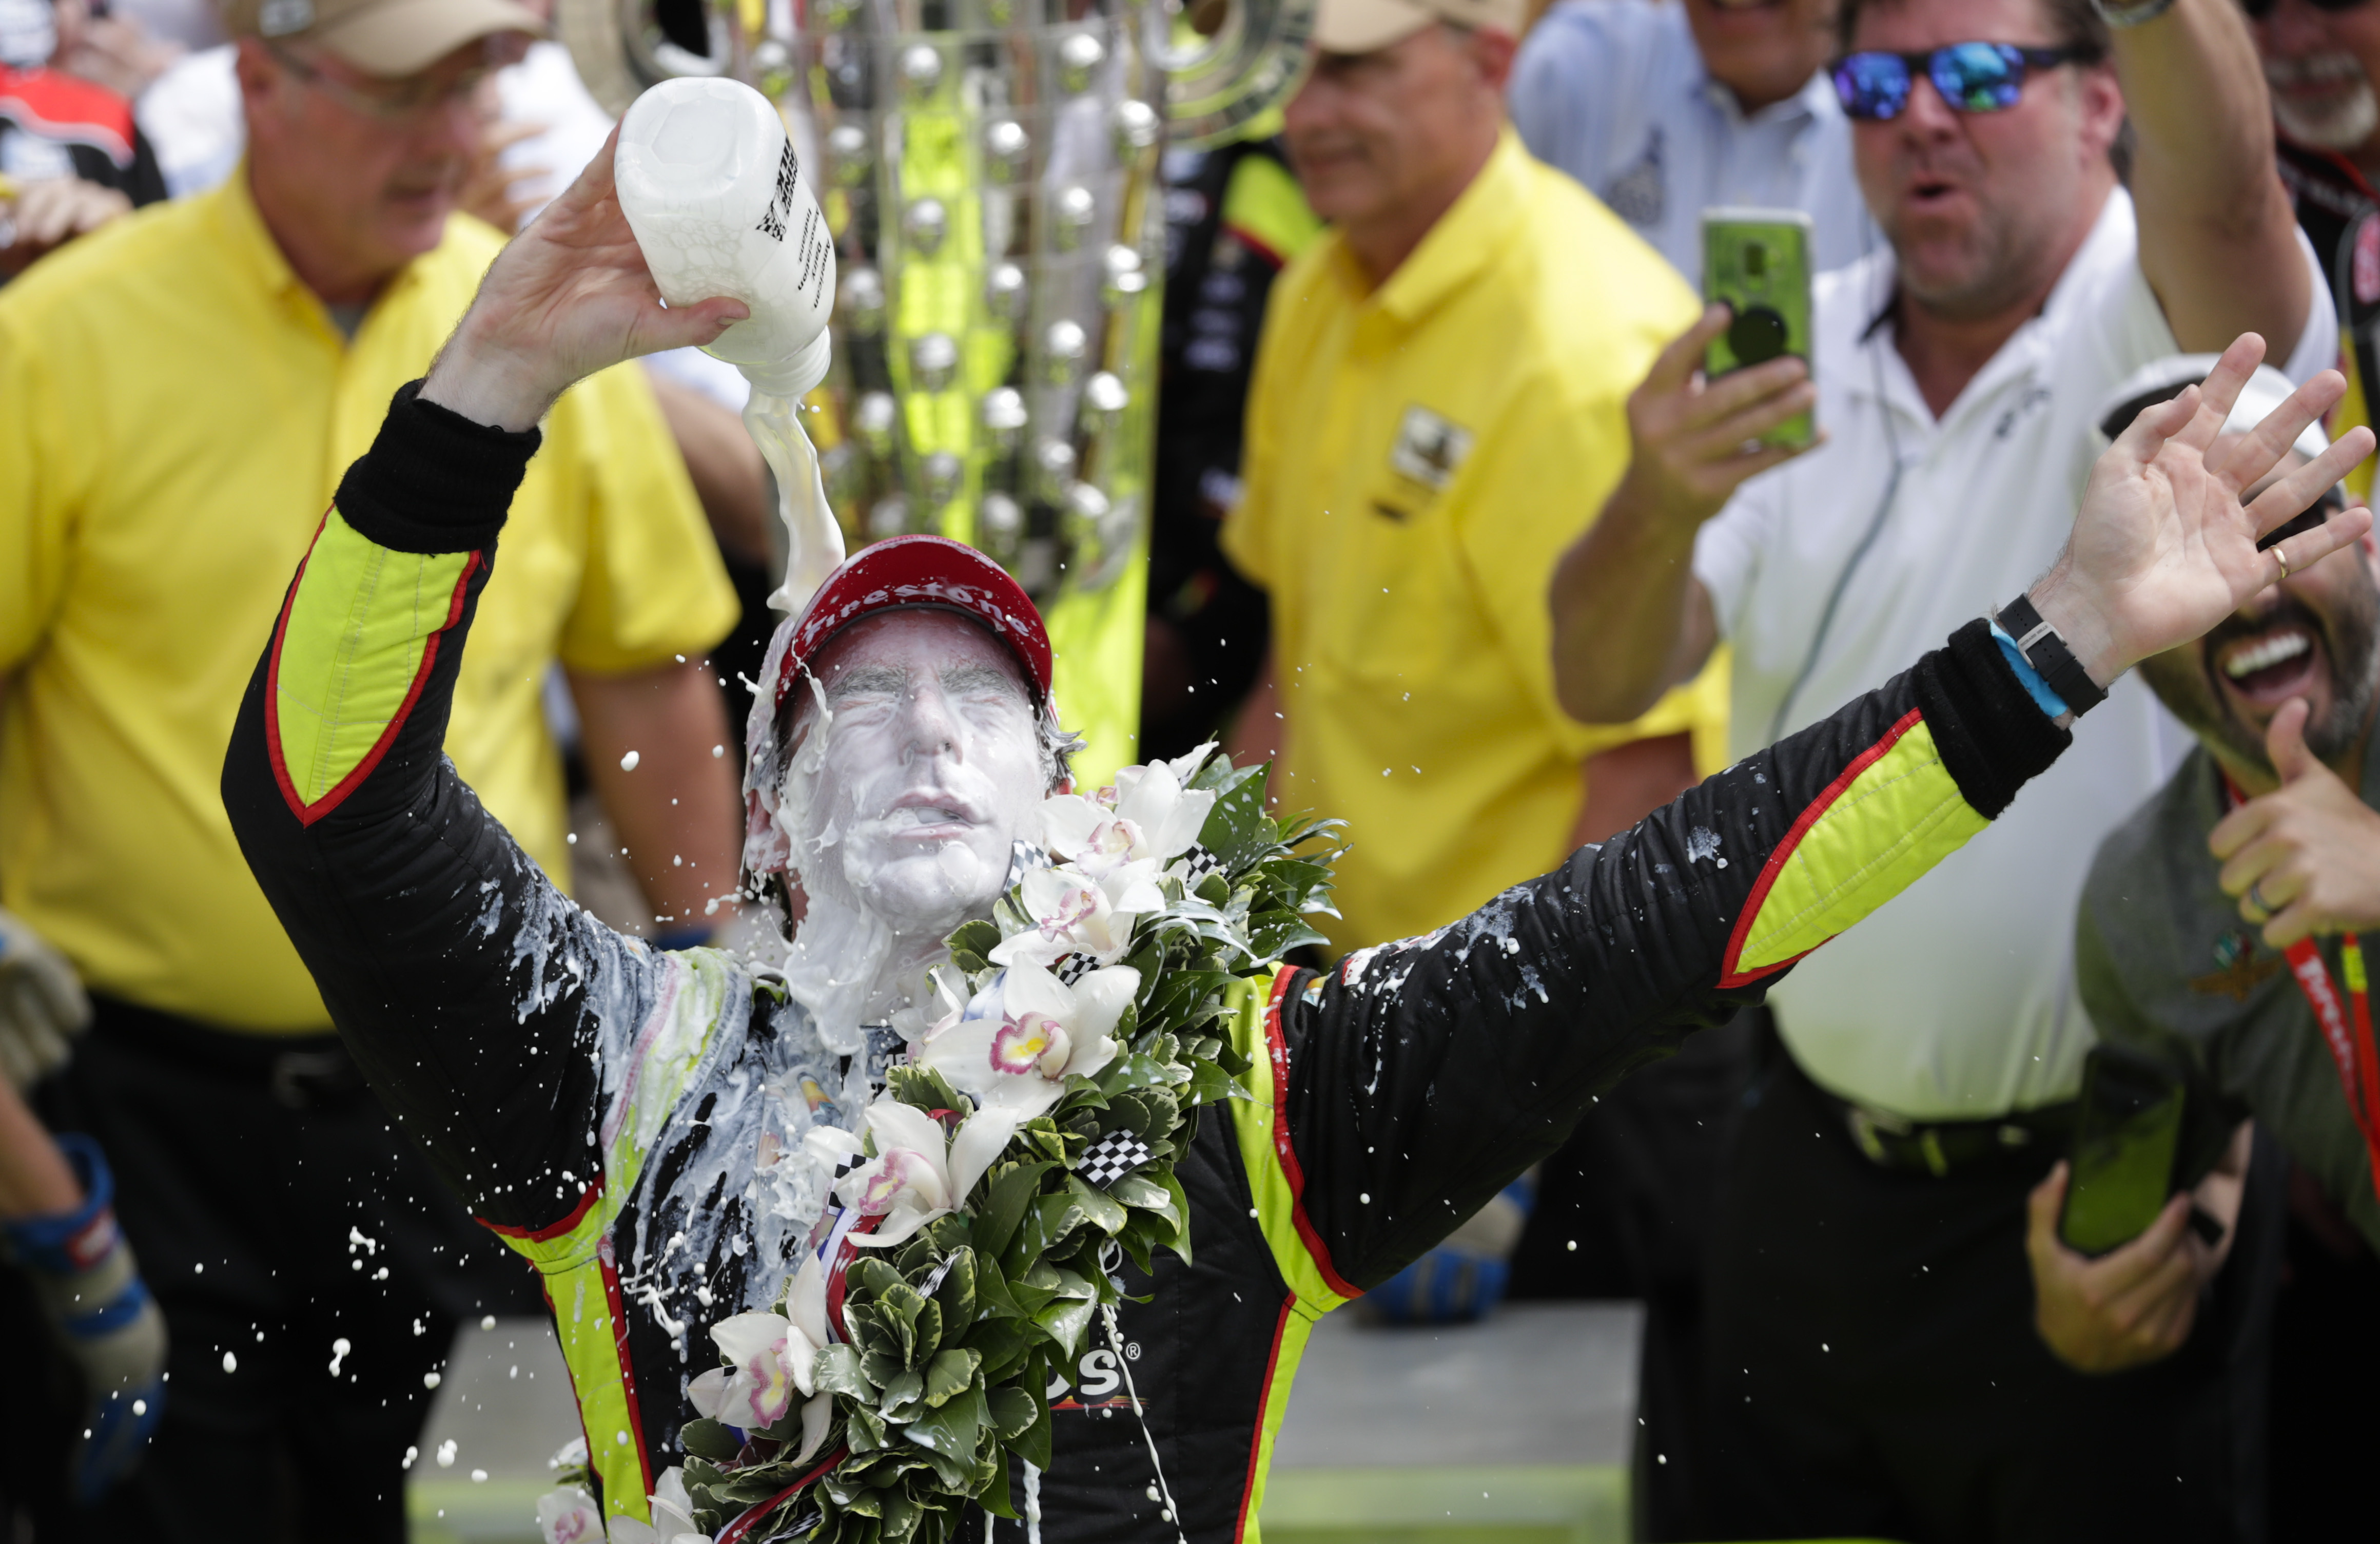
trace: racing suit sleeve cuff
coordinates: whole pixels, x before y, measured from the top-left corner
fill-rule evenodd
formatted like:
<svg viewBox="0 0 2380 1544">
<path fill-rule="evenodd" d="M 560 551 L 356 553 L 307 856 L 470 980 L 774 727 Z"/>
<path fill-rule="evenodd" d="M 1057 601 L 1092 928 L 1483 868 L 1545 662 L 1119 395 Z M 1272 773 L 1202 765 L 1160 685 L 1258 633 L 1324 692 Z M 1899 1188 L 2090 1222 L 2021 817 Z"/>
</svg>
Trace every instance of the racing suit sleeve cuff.
<svg viewBox="0 0 2380 1544">
<path fill-rule="evenodd" d="M 1953 633 L 1945 648 L 1927 653 L 1915 667 L 1912 683 L 1919 705 L 1944 762 L 1970 806 L 1987 819 L 1998 818 L 2024 783 L 2044 771 L 2071 744 L 2072 735 L 2046 715 L 1994 639 L 1989 624 L 1979 617 Z"/>
<path fill-rule="evenodd" d="M 477 423 L 419 397 L 421 380 L 399 387 L 371 448 L 346 470 L 336 492 L 334 505 L 351 528 L 381 547 L 412 553 L 443 553 L 483 549 L 494 543 L 528 462 L 542 440 L 537 428 L 516 432 Z"/>
</svg>

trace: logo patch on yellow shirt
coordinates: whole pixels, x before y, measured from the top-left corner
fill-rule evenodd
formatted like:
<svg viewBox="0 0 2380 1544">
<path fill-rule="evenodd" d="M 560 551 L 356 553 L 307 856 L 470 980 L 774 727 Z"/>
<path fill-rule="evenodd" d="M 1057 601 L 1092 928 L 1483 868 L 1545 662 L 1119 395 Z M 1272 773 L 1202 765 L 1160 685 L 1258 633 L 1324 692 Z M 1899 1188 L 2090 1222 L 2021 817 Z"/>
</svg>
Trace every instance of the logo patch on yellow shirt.
<svg viewBox="0 0 2380 1544">
<path fill-rule="evenodd" d="M 1403 413 L 1390 455 L 1391 466 L 1400 475 L 1435 490 L 1443 488 L 1451 479 L 1474 444 L 1475 434 L 1419 405 L 1409 405 Z"/>
</svg>

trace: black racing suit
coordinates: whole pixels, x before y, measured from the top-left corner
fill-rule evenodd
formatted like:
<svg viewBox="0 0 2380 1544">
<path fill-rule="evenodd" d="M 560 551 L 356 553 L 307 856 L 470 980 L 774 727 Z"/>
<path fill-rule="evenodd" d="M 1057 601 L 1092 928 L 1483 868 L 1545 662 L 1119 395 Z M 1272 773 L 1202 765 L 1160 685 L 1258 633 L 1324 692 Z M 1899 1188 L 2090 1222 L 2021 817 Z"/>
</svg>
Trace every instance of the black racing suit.
<svg viewBox="0 0 2380 1544">
<path fill-rule="evenodd" d="M 813 1121 L 855 1122 L 847 1067 L 770 975 L 710 949 L 662 955 L 605 928 L 555 893 L 440 752 L 457 661 L 513 491 L 538 438 L 486 429 L 419 401 L 405 388 L 371 451 L 348 471 L 241 707 L 223 789 L 241 845 L 372 1087 L 472 1210 L 544 1269 L 609 1507 L 644 1515 L 640 1487 L 674 1461 L 688 1376 L 717 1363 L 700 1328 L 774 1297 L 808 1204 L 778 1155 Z M 1563 1139 L 1597 1091 L 1748 1003 L 1797 957 L 1875 908 L 1978 831 L 2070 741 L 2037 711 L 1979 622 L 1880 689 L 1690 791 L 1641 824 L 1430 936 L 1357 953 L 1326 974 L 1283 967 L 1245 983 L 1234 1032 L 1254 1064 L 1242 1098 L 1208 1111 L 1178 1172 L 1190 1201 L 1196 1265 L 1167 1256 L 1123 1310 L 1121 1345 L 1096 1329 L 1061 1406 L 1050 1471 L 1037 1477 L 1040 1535 L 1051 1544 L 1150 1538 L 1153 1444 L 1191 1544 L 1239 1538 L 1252 1524 L 1294 1360 L 1318 1314 L 1394 1274 Z"/>
</svg>

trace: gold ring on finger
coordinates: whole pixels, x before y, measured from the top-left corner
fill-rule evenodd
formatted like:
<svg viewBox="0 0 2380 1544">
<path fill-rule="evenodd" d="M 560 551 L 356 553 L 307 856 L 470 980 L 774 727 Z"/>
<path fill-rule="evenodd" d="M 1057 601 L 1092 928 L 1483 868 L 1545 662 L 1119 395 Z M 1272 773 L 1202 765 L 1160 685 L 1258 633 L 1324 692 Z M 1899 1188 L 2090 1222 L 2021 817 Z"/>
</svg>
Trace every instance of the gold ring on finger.
<svg viewBox="0 0 2380 1544">
<path fill-rule="evenodd" d="M 2290 576 L 2290 568 L 2282 547 L 2276 545 L 2272 550 L 2279 565 L 2279 580 L 2286 580 Z"/>
</svg>

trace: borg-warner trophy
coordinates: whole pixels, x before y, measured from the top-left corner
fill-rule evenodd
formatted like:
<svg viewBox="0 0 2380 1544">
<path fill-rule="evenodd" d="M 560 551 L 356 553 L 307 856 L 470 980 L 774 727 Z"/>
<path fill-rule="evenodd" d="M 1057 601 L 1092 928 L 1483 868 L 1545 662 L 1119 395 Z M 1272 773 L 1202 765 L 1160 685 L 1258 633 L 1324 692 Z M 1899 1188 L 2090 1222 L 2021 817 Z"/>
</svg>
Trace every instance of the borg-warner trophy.
<svg viewBox="0 0 2380 1544">
<path fill-rule="evenodd" d="M 1055 692 L 1070 724 L 1089 740 L 1081 766 L 1094 778 L 1135 757 L 1165 244 L 1161 155 L 1166 144 L 1218 144 L 1286 97 L 1302 72 L 1315 0 L 1235 0 L 1206 37 L 1168 0 L 562 0 L 556 21 L 589 90 L 616 114 L 650 84 L 679 75 L 728 75 L 754 85 L 780 107 L 796 152 L 813 166 L 837 252 L 832 369 L 808 419 L 835 515 L 850 545 L 922 530 L 970 541 L 1002 564 L 1041 604 L 1058 662 Z"/>
</svg>

